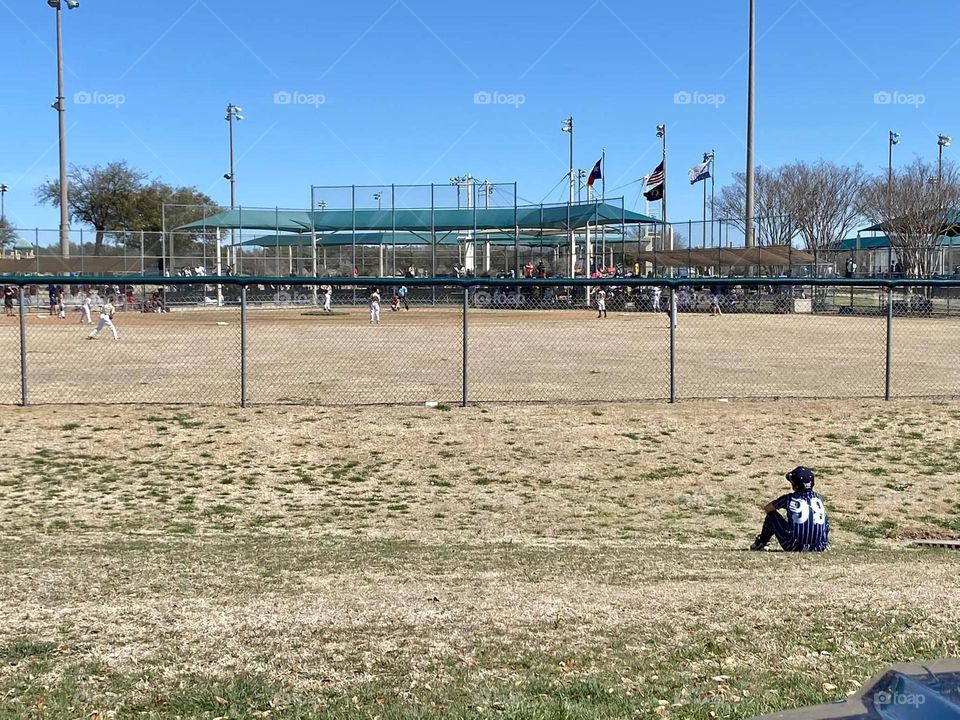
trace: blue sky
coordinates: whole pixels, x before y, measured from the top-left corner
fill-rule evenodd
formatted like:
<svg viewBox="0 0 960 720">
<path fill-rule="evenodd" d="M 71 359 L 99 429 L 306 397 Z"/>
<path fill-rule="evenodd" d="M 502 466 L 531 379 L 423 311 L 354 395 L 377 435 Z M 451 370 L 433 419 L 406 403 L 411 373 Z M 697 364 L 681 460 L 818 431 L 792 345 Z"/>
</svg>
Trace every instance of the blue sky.
<svg viewBox="0 0 960 720">
<path fill-rule="evenodd" d="M 626 194 L 628 207 L 637 207 L 638 185 L 614 190 L 652 170 L 660 158 L 655 125 L 668 124 L 670 219 L 700 216 L 700 190 L 689 186 L 685 172 L 709 149 L 717 150 L 718 186 L 745 166 L 746 0 L 682 0 L 658 4 L 605 0 L 459 3 L 435 0 L 371 0 L 349 3 L 231 0 L 83 0 L 80 9 L 64 13 L 70 162 L 85 165 L 123 159 L 170 183 L 193 185 L 227 204 L 227 127 L 222 115 L 228 101 L 243 106 L 246 118 L 236 129 L 238 200 L 243 205 L 305 207 L 312 185 L 448 182 L 455 174 L 518 184 L 522 199 L 562 202 L 568 137 L 559 130 L 563 117 L 575 116 L 576 166 L 589 169 L 606 147 L 608 195 Z M 897 165 L 920 156 L 934 160 L 938 131 L 960 137 L 956 76 L 960 60 L 960 4 L 953 0 L 768 0 L 758 3 L 758 163 L 767 165 L 824 156 L 876 170 L 885 167 L 887 130 L 902 132 Z M 35 204 L 33 188 L 57 172 L 54 13 L 43 0 L 0 0 L 0 45 L 5 71 L 0 118 L 0 182 L 8 184 L 7 217 L 20 227 L 57 227 L 57 210 Z M 502 103 L 477 104 L 476 93 L 497 93 Z"/>
</svg>

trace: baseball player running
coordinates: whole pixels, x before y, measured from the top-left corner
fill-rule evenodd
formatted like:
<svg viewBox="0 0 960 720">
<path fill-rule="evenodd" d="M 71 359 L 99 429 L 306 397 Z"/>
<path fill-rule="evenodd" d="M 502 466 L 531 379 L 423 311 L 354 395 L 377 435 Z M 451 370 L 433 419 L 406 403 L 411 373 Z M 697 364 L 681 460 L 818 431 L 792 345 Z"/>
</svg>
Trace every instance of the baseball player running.
<svg viewBox="0 0 960 720">
<path fill-rule="evenodd" d="M 97 325 L 94 329 L 87 337 L 87 339 L 94 339 L 104 327 L 109 327 L 113 336 L 114 341 L 119 339 L 117 331 L 112 321 L 115 310 L 113 303 L 114 298 L 110 297 L 107 302 L 102 305 L 99 311 L 99 320 Z"/>
<path fill-rule="evenodd" d="M 815 479 L 813 471 L 803 466 L 799 466 L 786 474 L 786 479 L 792 484 L 792 491 L 767 504 L 764 509 L 767 514 L 761 532 L 751 546 L 750 550 L 763 551 L 774 535 L 784 551 L 793 552 L 811 551 L 818 552 L 826 550 L 829 545 L 829 521 L 822 496 L 813 490 Z M 780 513 L 784 509 L 787 514 L 786 520 Z"/>
</svg>

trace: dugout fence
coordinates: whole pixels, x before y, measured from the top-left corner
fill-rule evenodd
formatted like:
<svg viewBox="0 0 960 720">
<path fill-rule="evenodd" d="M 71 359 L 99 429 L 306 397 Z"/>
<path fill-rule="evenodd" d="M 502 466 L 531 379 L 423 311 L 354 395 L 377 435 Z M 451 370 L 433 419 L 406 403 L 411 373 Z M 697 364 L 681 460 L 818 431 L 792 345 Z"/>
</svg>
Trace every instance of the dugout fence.
<svg viewBox="0 0 960 720">
<path fill-rule="evenodd" d="M 669 401 L 750 398 L 936 398 L 960 396 L 960 321 L 947 307 L 960 282 L 947 280 L 641 279 L 560 280 L 339 278 L 243 277 L 131 277 L 21 276 L 5 279 L 5 314 L 0 319 L 0 404 L 199 404 L 208 405 L 297 404 L 338 405 L 507 403 L 512 402 Z M 109 324 L 91 338 L 107 300 L 114 309 L 115 342 Z M 379 324 L 371 313 L 372 294 L 379 294 Z"/>
</svg>

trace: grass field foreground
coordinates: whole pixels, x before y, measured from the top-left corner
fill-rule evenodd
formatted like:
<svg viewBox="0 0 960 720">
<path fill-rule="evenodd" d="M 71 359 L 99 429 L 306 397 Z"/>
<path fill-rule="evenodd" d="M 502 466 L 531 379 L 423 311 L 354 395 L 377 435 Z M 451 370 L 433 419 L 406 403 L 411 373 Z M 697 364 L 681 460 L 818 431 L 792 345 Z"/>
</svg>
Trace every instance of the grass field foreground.
<svg viewBox="0 0 960 720">
<path fill-rule="evenodd" d="M 960 654 L 957 554 L 903 549 L 909 538 L 960 536 L 960 408 L 944 404 L 720 404 L 366 409 L 34 408 L 9 410 L 1 427 L 4 471 L 0 496 L 0 717 L 207 717 L 456 717 L 571 718 L 616 717 L 736 718 L 844 697 L 878 669 L 895 662 Z M 785 491 L 782 473 L 800 461 L 817 468 L 835 530 L 833 551 L 820 556 L 744 552 L 762 517 L 757 505 Z"/>
</svg>

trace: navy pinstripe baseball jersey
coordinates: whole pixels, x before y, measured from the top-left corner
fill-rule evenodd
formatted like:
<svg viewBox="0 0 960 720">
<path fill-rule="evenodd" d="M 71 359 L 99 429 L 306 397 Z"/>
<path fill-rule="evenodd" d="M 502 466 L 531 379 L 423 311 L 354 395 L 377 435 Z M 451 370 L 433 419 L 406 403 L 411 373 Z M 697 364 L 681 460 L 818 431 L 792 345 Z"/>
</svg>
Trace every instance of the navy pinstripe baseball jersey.
<svg viewBox="0 0 960 720">
<path fill-rule="evenodd" d="M 793 537 L 792 546 L 783 548 L 786 550 L 801 551 L 822 551 L 827 549 L 829 542 L 829 521 L 822 495 L 811 490 L 787 493 L 774 501 L 774 507 L 778 510 L 786 510 Z"/>
</svg>

